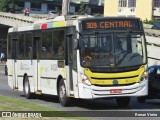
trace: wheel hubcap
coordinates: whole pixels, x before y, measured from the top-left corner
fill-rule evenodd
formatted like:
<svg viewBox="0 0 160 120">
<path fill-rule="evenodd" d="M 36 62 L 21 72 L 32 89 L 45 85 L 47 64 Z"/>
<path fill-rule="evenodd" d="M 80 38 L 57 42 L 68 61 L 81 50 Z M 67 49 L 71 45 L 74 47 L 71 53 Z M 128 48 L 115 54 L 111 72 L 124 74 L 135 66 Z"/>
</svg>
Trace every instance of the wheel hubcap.
<svg viewBox="0 0 160 120">
<path fill-rule="evenodd" d="M 25 83 L 25 92 L 27 95 L 29 91 L 28 84 L 28 80 L 26 80 Z"/>
<path fill-rule="evenodd" d="M 64 85 L 60 87 L 60 97 L 61 101 L 64 101 L 65 97 L 65 86 Z"/>
</svg>

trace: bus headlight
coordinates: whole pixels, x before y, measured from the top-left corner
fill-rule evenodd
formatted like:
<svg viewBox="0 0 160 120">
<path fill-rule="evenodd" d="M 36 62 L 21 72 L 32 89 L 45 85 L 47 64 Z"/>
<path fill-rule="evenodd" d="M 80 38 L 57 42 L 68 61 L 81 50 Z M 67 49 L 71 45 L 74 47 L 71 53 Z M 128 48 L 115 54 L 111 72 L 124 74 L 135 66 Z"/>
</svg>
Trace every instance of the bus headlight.
<svg viewBox="0 0 160 120">
<path fill-rule="evenodd" d="M 82 82 L 83 83 L 90 86 L 91 85 L 90 81 L 86 75 L 82 74 L 80 74 L 80 75 Z"/>
<path fill-rule="evenodd" d="M 144 80 L 148 80 L 148 72 L 145 72 L 141 75 L 140 82 Z"/>
</svg>

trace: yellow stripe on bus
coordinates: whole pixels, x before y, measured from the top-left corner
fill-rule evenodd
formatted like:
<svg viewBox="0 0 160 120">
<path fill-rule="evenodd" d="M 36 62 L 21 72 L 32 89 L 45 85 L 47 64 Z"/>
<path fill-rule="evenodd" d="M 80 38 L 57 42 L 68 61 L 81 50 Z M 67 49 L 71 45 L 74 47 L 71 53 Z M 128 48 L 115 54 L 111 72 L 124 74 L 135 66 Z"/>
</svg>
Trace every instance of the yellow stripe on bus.
<svg viewBox="0 0 160 120">
<path fill-rule="evenodd" d="M 109 80 L 108 79 L 106 80 L 96 80 L 92 79 L 91 82 L 93 84 L 106 85 L 113 85 L 113 79 Z M 136 83 L 137 81 L 137 79 L 131 78 L 127 79 L 116 79 L 118 80 L 118 84 L 125 84 Z"/>
<path fill-rule="evenodd" d="M 9 75 L 13 75 L 13 70 L 14 69 L 10 68 Z"/>
<path fill-rule="evenodd" d="M 91 84 L 104 85 L 113 85 L 113 80 L 117 80 L 118 82 L 118 84 L 127 84 L 139 82 L 141 76 L 144 72 L 145 71 L 145 67 L 143 66 L 142 66 L 137 70 L 129 72 L 111 73 L 92 73 L 89 69 L 85 68 L 84 71 L 85 73 L 88 77 L 91 83 Z"/>
<path fill-rule="evenodd" d="M 66 72 L 65 68 L 62 68 L 62 71 L 64 76 L 62 77 L 66 78 Z"/>
<path fill-rule="evenodd" d="M 40 74 L 42 77 L 42 74 L 44 69 L 41 65 L 40 70 Z"/>
</svg>

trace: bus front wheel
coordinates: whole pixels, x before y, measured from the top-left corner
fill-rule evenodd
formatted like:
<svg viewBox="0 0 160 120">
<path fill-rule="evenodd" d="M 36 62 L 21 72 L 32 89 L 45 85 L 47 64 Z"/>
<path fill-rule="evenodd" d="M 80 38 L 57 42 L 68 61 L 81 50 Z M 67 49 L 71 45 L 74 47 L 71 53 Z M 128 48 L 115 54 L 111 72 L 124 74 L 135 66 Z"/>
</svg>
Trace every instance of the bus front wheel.
<svg viewBox="0 0 160 120">
<path fill-rule="evenodd" d="M 59 101 L 62 106 L 68 106 L 70 102 L 70 99 L 67 97 L 66 92 L 66 88 L 63 80 L 64 79 L 60 80 L 59 87 L 58 95 L 59 97 Z"/>
<path fill-rule="evenodd" d="M 119 107 L 127 107 L 128 106 L 130 101 L 130 97 L 119 97 L 121 98 L 116 98 L 117 103 Z"/>
<path fill-rule="evenodd" d="M 29 99 L 33 97 L 33 93 L 30 92 L 30 86 L 28 76 L 25 76 L 24 81 L 23 88 L 24 94 L 27 99 Z"/>
</svg>

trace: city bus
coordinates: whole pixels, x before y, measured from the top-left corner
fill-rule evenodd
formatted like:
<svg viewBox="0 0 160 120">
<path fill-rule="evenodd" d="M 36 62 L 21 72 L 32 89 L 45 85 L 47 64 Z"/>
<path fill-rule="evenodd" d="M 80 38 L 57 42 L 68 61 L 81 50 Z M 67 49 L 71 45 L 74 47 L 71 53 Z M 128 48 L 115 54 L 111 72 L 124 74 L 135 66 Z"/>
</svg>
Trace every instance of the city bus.
<svg viewBox="0 0 160 120">
<path fill-rule="evenodd" d="M 74 15 L 70 16 L 59 16 L 53 19 L 45 20 L 37 22 L 30 26 L 19 27 L 15 28 L 10 28 L 8 32 L 7 49 L 8 84 L 13 90 L 24 91 L 25 97 L 29 99 L 36 95 L 41 95 L 45 94 L 58 96 L 61 105 L 66 106 L 70 104 L 74 98 L 85 99 L 93 99 L 104 98 L 102 99 L 112 98 L 116 99 L 117 105 L 123 107 L 129 105 L 130 99 L 133 96 L 138 97 L 148 95 L 148 78 L 146 70 L 147 60 L 146 40 L 141 19 L 137 18 L 121 17 L 95 17 L 87 15 L 82 16 Z"/>
</svg>

